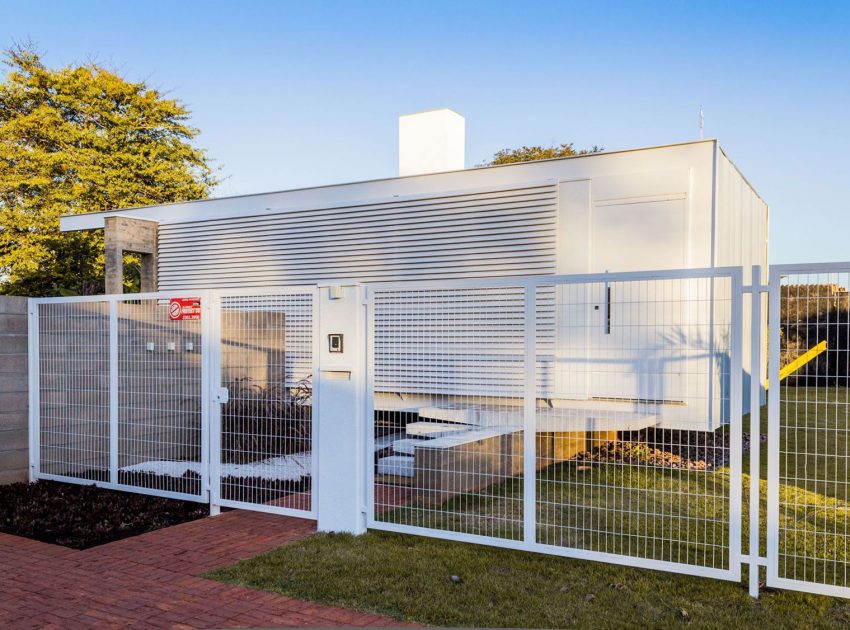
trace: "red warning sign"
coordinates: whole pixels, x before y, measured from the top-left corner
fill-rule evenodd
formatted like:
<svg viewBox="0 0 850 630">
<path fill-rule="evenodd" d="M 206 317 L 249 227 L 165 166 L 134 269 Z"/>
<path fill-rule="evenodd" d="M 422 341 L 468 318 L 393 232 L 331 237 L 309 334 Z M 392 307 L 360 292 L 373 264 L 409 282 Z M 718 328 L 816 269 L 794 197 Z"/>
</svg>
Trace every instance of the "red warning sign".
<svg viewBox="0 0 850 630">
<path fill-rule="evenodd" d="M 200 298 L 170 298 L 168 307 L 169 319 L 173 321 L 186 320 L 200 320 L 201 316 Z"/>
</svg>

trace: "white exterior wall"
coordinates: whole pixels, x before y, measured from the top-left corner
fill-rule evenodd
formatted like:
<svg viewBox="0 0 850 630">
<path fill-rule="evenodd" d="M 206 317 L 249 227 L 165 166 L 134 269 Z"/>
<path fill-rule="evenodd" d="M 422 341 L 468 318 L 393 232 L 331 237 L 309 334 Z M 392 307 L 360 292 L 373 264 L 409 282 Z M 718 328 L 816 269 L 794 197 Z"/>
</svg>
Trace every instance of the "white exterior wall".
<svg viewBox="0 0 850 630">
<path fill-rule="evenodd" d="M 300 284 L 343 279 L 365 281 L 409 280 L 553 273 L 556 265 L 557 187 L 552 181 L 503 187 L 395 197 L 381 202 L 359 203 L 352 199 L 347 205 L 253 216 L 161 224 L 159 239 L 159 281 L 160 289 Z"/>
<path fill-rule="evenodd" d="M 759 214 L 759 199 L 712 141 L 478 169 L 127 210 L 120 213 L 160 221 L 159 280 L 161 290 L 310 284 L 338 280 L 369 282 L 630 271 L 752 264 L 764 252 L 753 253 L 766 229 L 766 212 Z M 610 337 L 587 345 L 608 356 L 630 346 L 639 353 L 655 350 Z M 563 298 L 557 292 L 541 312 L 538 330 L 558 330 L 561 316 L 553 306 Z M 62 218 L 63 229 L 101 228 L 105 213 Z M 688 382 L 669 381 L 666 391 L 708 389 L 687 374 Z M 412 384 L 379 379 L 375 386 L 381 391 L 410 391 Z M 624 379 L 622 397 L 651 398 L 641 387 Z M 676 423 L 675 417 L 695 417 L 694 408 L 683 415 L 681 405 L 669 409 L 670 426 L 697 428 Z M 585 391 L 588 396 L 616 397 L 609 383 L 598 393 L 591 382 Z M 717 426 L 721 407 L 714 400 L 712 414 L 705 410 L 706 425 Z M 729 388 L 713 383 L 714 399 Z M 555 380 L 541 385 L 576 390 Z M 750 227 L 742 231 L 736 223 L 743 214 Z M 618 309 L 615 294 L 613 312 L 628 313 L 626 306 Z M 558 337 L 552 348 L 569 348 Z M 586 314 L 588 325 L 594 327 L 593 313 Z M 562 315 L 575 319 L 574 311 Z"/>
<path fill-rule="evenodd" d="M 356 278 L 363 281 L 592 272 L 612 263 L 600 254 L 614 249 L 640 269 L 646 254 L 638 239 L 628 239 L 627 249 L 606 247 L 593 232 L 616 229 L 618 215 L 610 210 L 630 206 L 644 213 L 654 206 L 680 203 L 684 217 L 683 257 L 687 267 L 706 267 L 712 265 L 713 140 L 686 144 L 366 182 L 62 217 L 62 230 L 102 229 L 104 217 L 114 214 L 157 220 L 160 224 L 159 289 L 246 286 L 316 282 L 330 278 Z M 382 226 L 388 226 L 386 213 L 392 214 L 392 229 L 386 232 L 388 248 L 377 250 L 367 264 L 354 267 L 350 254 L 372 243 Z M 403 237 L 422 245 L 422 261 L 401 257 Z M 488 197 L 502 197 L 473 216 L 467 205 Z M 305 242 L 306 248 L 285 250 L 286 245 L 304 237 L 307 232 L 319 238 Z M 445 249 L 434 249 L 435 239 L 445 238 L 454 233 L 467 247 L 458 248 L 458 241 L 445 240 Z M 536 196 L 517 197 L 516 190 L 528 192 L 536 186 Z M 554 201 L 545 186 L 556 186 L 558 199 Z M 351 235 L 350 243 L 339 243 L 339 233 Z M 539 203 L 544 195 L 556 208 Z M 324 264 L 316 265 L 316 255 L 324 255 Z"/>
<path fill-rule="evenodd" d="M 716 153 L 715 240 L 716 266 L 744 266 L 743 282 L 748 285 L 751 280 L 752 265 L 761 265 L 761 278 L 752 278 L 753 282 L 766 284 L 768 279 L 768 207 L 737 168 L 718 145 Z M 751 354 L 751 331 L 745 328 L 743 336 L 743 347 L 742 360 L 745 371 L 743 385 L 744 411 L 749 412 L 749 398 Z M 762 297 L 761 346 L 762 350 L 761 365 L 766 376 L 767 326 L 767 301 Z M 744 302 L 744 322 L 750 321 L 751 303 L 748 297 Z M 766 400 L 763 383 L 759 383 L 762 405 Z"/>
</svg>

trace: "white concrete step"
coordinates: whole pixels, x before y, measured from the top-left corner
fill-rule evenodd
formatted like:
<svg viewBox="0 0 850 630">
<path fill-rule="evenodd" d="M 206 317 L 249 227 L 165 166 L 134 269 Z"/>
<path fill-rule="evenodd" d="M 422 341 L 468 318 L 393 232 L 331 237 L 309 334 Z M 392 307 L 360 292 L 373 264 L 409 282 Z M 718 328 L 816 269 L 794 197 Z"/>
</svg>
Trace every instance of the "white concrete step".
<svg viewBox="0 0 850 630">
<path fill-rule="evenodd" d="M 393 451 L 398 454 L 413 456 L 415 453 L 416 446 L 426 445 L 432 440 L 422 439 L 417 439 L 405 438 L 395 440 L 392 444 Z"/>
<path fill-rule="evenodd" d="M 471 428 L 469 425 L 449 423 L 427 422 L 420 421 L 407 424 L 406 429 L 407 436 L 434 438 L 443 436 L 458 432 L 467 431 Z"/>
<path fill-rule="evenodd" d="M 374 443 L 374 447 L 375 453 L 389 447 L 396 441 L 404 437 L 404 433 L 392 433 L 392 434 L 376 437 Z"/>
<path fill-rule="evenodd" d="M 379 475 L 386 475 L 412 478 L 414 475 L 414 457 L 405 455 L 394 455 L 392 456 L 384 457 L 378 460 L 378 464 L 377 471 Z"/>
</svg>

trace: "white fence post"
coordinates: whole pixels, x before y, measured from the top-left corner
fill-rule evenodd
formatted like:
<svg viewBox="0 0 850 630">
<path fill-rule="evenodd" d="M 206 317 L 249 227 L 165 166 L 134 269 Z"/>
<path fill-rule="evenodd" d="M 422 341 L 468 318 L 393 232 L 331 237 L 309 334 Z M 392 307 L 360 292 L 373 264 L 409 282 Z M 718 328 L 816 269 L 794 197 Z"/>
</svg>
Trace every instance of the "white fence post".
<svg viewBox="0 0 850 630">
<path fill-rule="evenodd" d="M 732 310 L 730 391 L 730 430 L 731 440 L 729 453 L 730 457 L 731 482 L 730 495 L 730 569 L 734 570 L 740 580 L 741 566 L 742 526 L 742 465 L 743 377 L 742 355 L 743 345 L 743 308 L 742 267 L 737 267 L 731 272 L 732 288 L 731 306 Z"/>
<path fill-rule="evenodd" d="M 317 425 L 318 444 L 313 447 L 314 457 L 318 457 L 318 478 L 317 517 L 319 530 L 361 534 L 366 530 L 364 480 L 365 474 L 365 402 L 366 366 L 364 325 L 363 290 L 359 285 L 320 286 L 318 293 L 320 319 L 315 328 L 320 344 L 319 371 L 314 380 L 321 415 L 312 419 Z"/>
<path fill-rule="evenodd" d="M 760 410 L 762 375 L 761 330 L 761 266 L 754 265 L 751 272 L 751 311 L 750 388 L 750 445 L 749 532 L 749 594 L 756 599 L 759 595 L 760 499 L 760 432 L 761 408 Z"/>
<path fill-rule="evenodd" d="M 28 412 L 29 482 L 36 482 L 40 471 L 39 459 L 40 455 L 40 372 L 39 349 L 39 322 L 38 318 L 39 304 L 32 299 L 28 299 Z"/>
<path fill-rule="evenodd" d="M 220 421 L 221 411 L 219 396 L 221 385 L 221 366 L 220 362 L 221 344 L 221 322 L 220 303 L 217 292 L 210 292 L 201 297 L 202 375 L 201 439 L 202 447 L 201 459 L 202 483 L 206 488 L 201 488 L 202 493 L 207 492 L 211 516 L 220 515 L 220 493 L 221 427 Z"/>
<path fill-rule="evenodd" d="M 781 276 L 776 268 L 770 270 L 769 289 L 769 309 L 768 313 L 769 329 L 769 340 L 768 383 L 773 386 L 768 388 L 768 454 L 766 532 L 767 556 L 767 584 L 776 581 L 778 576 L 778 528 L 779 508 L 778 504 L 779 484 L 779 382 L 781 342 L 780 336 L 781 316 Z"/>
<path fill-rule="evenodd" d="M 536 414 L 537 383 L 536 374 L 536 286 L 531 284 L 525 287 L 525 383 L 524 408 L 524 460 L 524 485 L 523 489 L 524 539 L 528 545 L 534 545 L 536 541 Z"/>
<path fill-rule="evenodd" d="M 118 326 L 118 299 L 110 299 L 109 304 L 109 481 L 113 484 L 118 484 L 119 450 L 119 352 L 118 345 L 119 341 Z"/>
</svg>

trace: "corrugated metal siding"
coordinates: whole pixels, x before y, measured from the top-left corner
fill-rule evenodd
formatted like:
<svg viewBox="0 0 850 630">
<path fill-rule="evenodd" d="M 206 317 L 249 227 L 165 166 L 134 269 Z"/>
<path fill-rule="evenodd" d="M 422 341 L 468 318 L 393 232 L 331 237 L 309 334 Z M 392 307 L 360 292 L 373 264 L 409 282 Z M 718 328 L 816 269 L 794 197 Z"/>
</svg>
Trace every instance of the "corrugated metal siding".
<svg viewBox="0 0 850 630">
<path fill-rule="evenodd" d="M 283 211 L 254 216 L 160 224 L 159 290 L 286 285 L 347 278 L 370 282 L 378 281 L 544 274 L 556 272 L 557 186 L 554 181 L 473 192 L 462 192 L 320 209 Z"/>
</svg>

